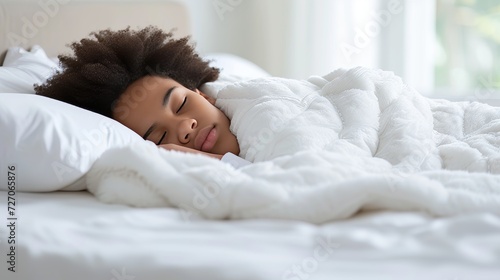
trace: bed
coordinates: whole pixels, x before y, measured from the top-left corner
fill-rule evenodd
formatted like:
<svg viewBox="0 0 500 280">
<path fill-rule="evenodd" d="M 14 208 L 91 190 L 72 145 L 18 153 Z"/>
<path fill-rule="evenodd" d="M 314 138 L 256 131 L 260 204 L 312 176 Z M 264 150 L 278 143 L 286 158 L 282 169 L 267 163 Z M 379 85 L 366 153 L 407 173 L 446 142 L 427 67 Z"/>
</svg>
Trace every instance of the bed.
<svg viewBox="0 0 500 280">
<path fill-rule="evenodd" d="M 331 221 L 315 223 L 277 218 L 207 219 L 197 213 L 174 207 L 133 207 L 121 204 L 104 203 L 86 190 L 88 186 L 85 176 L 99 157 L 109 150 L 121 148 L 140 140 L 113 121 L 56 102 L 33 98 L 32 82 L 42 82 L 58 69 L 53 56 L 68 51 L 66 44 L 80 38 L 97 29 L 134 27 L 152 24 L 168 30 L 175 27 L 180 37 L 190 33 L 189 14 L 185 4 L 177 1 L 129 1 L 119 4 L 115 1 L 5 1 L 0 4 L 3 28 L 0 32 L 1 50 L 8 51 L 0 71 L 0 100 L 11 102 L 9 107 L 0 105 L 0 122 L 3 131 L 12 131 L 20 135 L 16 143 L 29 140 L 29 144 L 12 149 L 13 140 L 2 133 L 0 173 L 1 196 L 0 201 L 0 251 L 3 256 L 0 268 L 0 279 L 211 279 L 434 279 L 451 280 L 500 278 L 500 215 L 489 211 L 478 211 L 452 215 L 432 215 L 425 211 L 362 210 Z M 241 77 L 258 77 L 268 75 L 252 63 L 228 54 L 207 56 L 225 71 L 238 71 Z M 29 30 L 23 17 L 35 26 L 33 33 L 12 42 L 13 35 Z M 27 124 L 20 118 L 4 116 L 32 116 L 35 111 L 40 118 Z M 125 188 L 134 181 L 107 182 L 114 188 Z M 41 123 L 45 129 L 42 134 L 29 126 Z M 149 15 L 145 17 L 129 17 L 131 12 Z M 94 20 L 87 20 L 89 14 L 95 15 Z M 48 8 L 39 3 L 51 3 Z"/>
</svg>

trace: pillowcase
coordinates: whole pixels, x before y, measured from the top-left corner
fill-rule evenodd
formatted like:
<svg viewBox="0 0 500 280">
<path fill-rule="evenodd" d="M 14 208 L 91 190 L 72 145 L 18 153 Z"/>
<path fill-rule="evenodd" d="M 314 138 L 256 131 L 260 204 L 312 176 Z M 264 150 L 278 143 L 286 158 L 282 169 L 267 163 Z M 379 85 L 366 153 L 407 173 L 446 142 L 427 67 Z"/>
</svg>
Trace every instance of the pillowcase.
<svg viewBox="0 0 500 280">
<path fill-rule="evenodd" d="M 271 76 L 270 74 L 254 63 L 241 57 L 234 55 L 226 53 L 214 53 L 203 56 L 204 59 L 210 60 L 210 66 L 220 68 L 222 76 L 228 76 L 239 77 L 241 80 L 258 78 Z"/>
<path fill-rule="evenodd" d="M 47 97 L 29 94 L 7 93 L 0 93 L 0 190 L 7 190 L 10 182 L 15 181 L 17 191 L 45 192 L 60 190 L 82 190 L 86 188 L 83 175 L 88 171 L 96 159 L 105 151 L 111 148 L 122 147 L 136 141 L 144 141 L 138 134 L 114 120 L 96 113 Z M 8 177 L 9 166 L 15 166 L 14 176 Z"/>
<path fill-rule="evenodd" d="M 42 84 L 45 80 L 56 72 L 59 68 L 58 64 L 48 57 L 43 49 L 39 45 L 34 45 L 29 52 L 20 47 L 12 47 L 8 49 L 3 65 L 0 68 L 0 93 L 30 93 L 34 94 L 34 84 Z"/>
<path fill-rule="evenodd" d="M 124 146 L 136 141 L 144 141 L 138 134 L 112 119 L 72 105 L 42 96 L 34 95 L 34 84 L 41 84 L 59 69 L 57 61 L 49 58 L 40 46 L 34 46 L 29 52 L 19 47 L 10 48 L 0 69 L 0 190 L 7 190 L 10 182 L 8 175 L 9 167 L 14 165 L 15 183 L 17 191 L 46 192 L 60 190 L 86 190 L 84 174 L 89 170 L 94 162 L 105 150 Z M 222 69 L 222 74 L 231 74 L 236 79 L 246 79 L 269 76 L 269 74 L 253 63 L 240 57 L 228 54 L 213 54 L 204 58 L 212 60 L 211 64 Z"/>
</svg>

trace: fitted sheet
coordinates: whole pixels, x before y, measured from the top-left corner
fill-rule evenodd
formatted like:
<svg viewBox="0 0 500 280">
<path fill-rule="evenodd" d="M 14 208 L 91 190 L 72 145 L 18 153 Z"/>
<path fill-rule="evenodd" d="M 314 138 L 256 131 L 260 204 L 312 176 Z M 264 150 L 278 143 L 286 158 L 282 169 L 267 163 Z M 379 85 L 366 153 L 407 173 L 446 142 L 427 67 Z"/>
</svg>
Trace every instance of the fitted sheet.
<svg viewBox="0 0 500 280">
<path fill-rule="evenodd" d="M 438 279 L 442 280 L 475 279 L 500 279 L 500 217 L 486 212 L 445 218 L 434 218 L 418 212 L 363 212 L 349 219 L 325 224 L 319 226 L 301 222 L 282 220 L 239 220 L 223 221 L 205 220 L 177 209 L 169 208 L 133 208 L 128 206 L 103 204 L 87 192 L 56 192 L 52 193 L 16 193 L 16 273 L 8 272 L 6 262 L 2 261 L 0 267 L 0 279 L 141 279 L 307 279 L 393 279 Z M 6 260 L 8 247 L 7 240 L 10 233 L 7 229 L 7 192 L 0 192 L 0 216 L 2 221 L 0 245 L 2 260 Z"/>
</svg>

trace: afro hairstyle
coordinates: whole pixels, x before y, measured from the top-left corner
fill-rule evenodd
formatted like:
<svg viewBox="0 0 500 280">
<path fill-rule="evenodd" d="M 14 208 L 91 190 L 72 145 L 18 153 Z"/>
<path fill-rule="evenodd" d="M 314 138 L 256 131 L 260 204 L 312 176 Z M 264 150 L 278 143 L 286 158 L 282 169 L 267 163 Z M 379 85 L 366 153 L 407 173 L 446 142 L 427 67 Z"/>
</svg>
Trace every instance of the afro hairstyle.
<svg viewBox="0 0 500 280">
<path fill-rule="evenodd" d="M 135 81 L 147 75 L 166 77 L 173 79 L 189 89 L 193 90 L 208 82 L 215 81 L 219 75 L 219 69 L 209 66 L 209 61 L 204 61 L 195 51 L 193 46 L 189 44 L 189 37 L 175 39 L 172 32 L 165 32 L 157 27 L 150 26 L 134 31 L 129 27 L 123 30 L 113 31 L 108 29 L 90 33 L 90 37 L 69 44 L 75 55 L 58 55 L 62 69 L 41 85 L 35 85 L 35 92 L 39 95 L 50 97 L 112 118 L 113 106 L 129 85 Z"/>
</svg>

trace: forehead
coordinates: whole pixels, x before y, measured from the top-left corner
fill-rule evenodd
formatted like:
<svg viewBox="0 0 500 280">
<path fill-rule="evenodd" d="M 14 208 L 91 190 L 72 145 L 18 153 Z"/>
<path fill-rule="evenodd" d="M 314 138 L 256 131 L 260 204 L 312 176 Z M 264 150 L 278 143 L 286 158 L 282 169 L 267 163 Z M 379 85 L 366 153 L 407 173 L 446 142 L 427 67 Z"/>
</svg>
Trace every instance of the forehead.
<svg viewBox="0 0 500 280">
<path fill-rule="evenodd" d="M 121 100 L 126 99 L 141 100 L 146 98 L 152 94 L 158 94 L 162 91 L 167 87 L 175 86 L 180 85 L 172 79 L 166 77 L 152 76 L 145 76 L 135 81 L 127 87 L 123 94 L 120 97 Z"/>
<path fill-rule="evenodd" d="M 140 134 L 142 129 L 143 129 L 144 123 L 151 122 L 154 117 L 154 112 L 161 109 L 162 104 L 161 102 L 168 88 L 175 86 L 180 86 L 178 83 L 171 79 L 157 76 L 145 76 L 132 83 L 124 92 L 117 101 L 113 109 L 113 118 Z"/>
</svg>

